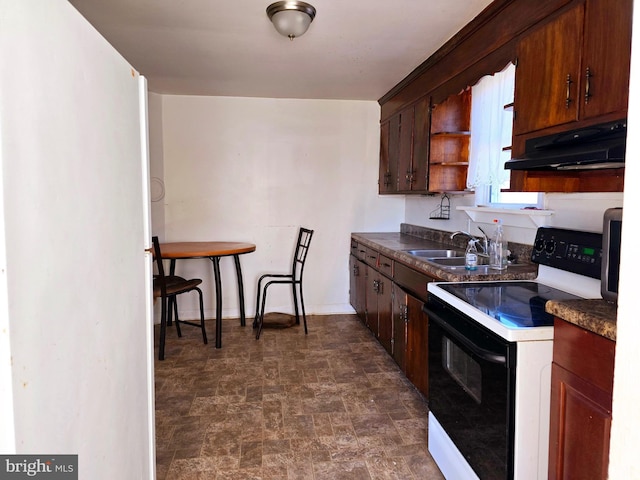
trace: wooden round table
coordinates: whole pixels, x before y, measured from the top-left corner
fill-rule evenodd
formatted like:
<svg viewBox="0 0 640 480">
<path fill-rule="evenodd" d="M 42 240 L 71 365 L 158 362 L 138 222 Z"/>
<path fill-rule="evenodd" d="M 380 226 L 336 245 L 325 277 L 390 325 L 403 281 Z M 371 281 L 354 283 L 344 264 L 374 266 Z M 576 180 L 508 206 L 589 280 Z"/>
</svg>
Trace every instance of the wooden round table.
<svg viewBox="0 0 640 480">
<path fill-rule="evenodd" d="M 214 241 L 204 242 L 176 242 L 164 243 L 160 246 L 163 259 L 171 259 L 170 274 L 175 275 L 175 261 L 179 259 L 200 258 L 207 258 L 212 261 L 215 285 L 216 303 L 216 348 L 221 348 L 222 318 L 222 288 L 220 270 L 220 258 L 227 256 L 233 256 L 234 260 L 238 285 L 239 297 L 241 326 L 246 326 L 243 282 L 239 255 L 253 252 L 257 248 L 254 244 L 242 242 Z"/>
</svg>

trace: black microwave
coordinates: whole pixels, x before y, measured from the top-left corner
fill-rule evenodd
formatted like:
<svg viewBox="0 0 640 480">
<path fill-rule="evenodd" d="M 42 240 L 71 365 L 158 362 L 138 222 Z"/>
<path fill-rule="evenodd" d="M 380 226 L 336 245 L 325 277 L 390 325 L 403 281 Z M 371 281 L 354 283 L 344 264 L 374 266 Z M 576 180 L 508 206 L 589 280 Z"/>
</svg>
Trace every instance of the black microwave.
<svg viewBox="0 0 640 480">
<path fill-rule="evenodd" d="M 619 280 L 620 252 L 621 242 L 622 220 L 622 208 L 609 208 L 604 212 L 603 231 L 603 255 L 601 267 L 601 294 L 603 298 L 608 301 L 617 303 Z"/>
</svg>

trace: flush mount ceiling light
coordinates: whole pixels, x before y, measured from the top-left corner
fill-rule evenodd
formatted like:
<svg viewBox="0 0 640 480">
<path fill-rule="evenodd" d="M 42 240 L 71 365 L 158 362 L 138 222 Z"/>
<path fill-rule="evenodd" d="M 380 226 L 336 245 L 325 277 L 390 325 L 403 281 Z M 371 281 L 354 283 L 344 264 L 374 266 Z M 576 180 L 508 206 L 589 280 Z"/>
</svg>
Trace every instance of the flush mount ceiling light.
<svg viewBox="0 0 640 480">
<path fill-rule="evenodd" d="M 272 4 L 267 7 L 266 12 L 269 18 L 272 22 L 279 33 L 290 38 L 291 40 L 304 34 L 313 20 L 316 14 L 316 9 L 311 5 L 302 1 L 280 1 Z"/>
</svg>

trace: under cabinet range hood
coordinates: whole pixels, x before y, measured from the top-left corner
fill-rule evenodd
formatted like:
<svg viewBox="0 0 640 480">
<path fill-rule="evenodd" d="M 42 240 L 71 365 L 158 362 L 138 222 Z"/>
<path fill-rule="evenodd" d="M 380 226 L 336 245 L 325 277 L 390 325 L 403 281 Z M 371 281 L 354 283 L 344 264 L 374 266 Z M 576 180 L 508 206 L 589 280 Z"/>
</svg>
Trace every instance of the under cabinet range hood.
<svg viewBox="0 0 640 480">
<path fill-rule="evenodd" d="M 525 153 L 522 157 L 509 160 L 505 164 L 505 169 L 512 170 L 580 170 L 614 168 L 622 168 L 625 164 L 626 136 L 626 119 L 601 124 L 561 133 L 525 140 Z"/>
</svg>

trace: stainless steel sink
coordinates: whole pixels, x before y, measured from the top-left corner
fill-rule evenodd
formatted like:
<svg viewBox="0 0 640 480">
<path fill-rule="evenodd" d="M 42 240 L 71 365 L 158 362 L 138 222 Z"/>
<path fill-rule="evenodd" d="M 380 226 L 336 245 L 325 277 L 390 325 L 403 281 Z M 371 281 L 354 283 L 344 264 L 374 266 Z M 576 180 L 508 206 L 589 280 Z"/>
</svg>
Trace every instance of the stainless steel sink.
<svg viewBox="0 0 640 480">
<path fill-rule="evenodd" d="M 423 258 L 440 258 L 461 257 L 464 259 L 464 252 L 455 250 L 444 250 L 422 249 L 416 249 L 412 250 L 407 250 L 406 253 L 415 256 Z"/>
<path fill-rule="evenodd" d="M 465 257 L 450 257 L 448 258 L 425 258 L 426 262 L 432 263 L 443 269 L 456 272 L 465 270 Z M 480 256 L 478 258 L 478 268 L 472 272 L 485 274 L 490 273 L 501 273 L 497 270 L 489 269 L 489 258 Z M 509 264 L 508 269 L 528 265 L 523 263 L 521 264 Z"/>
<path fill-rule="evenodd" d="M 441 249 L 411 249 L 404 252 L 413 256 L 418 257 L 427 262 L 435 265 L 444 270 L 453 271 L 463 273 L 465 270 L 465 254 L 463 250 Z M 490 273 L 499 273 L 499 271 L 489 269 L 489 258 L 484 256 L 478 256 L 478 268 L 472 272 L 485 274 Z M 526 264 L 509 264 L 509 267 L 522 266 Z"/>
<path fill-rule="evenodd" d="M 426 260 L 429 262 L 434 263 L 440 266 L 451 267 L 465 267 L 465 259 L 464 255 L 459 257 L 435 258 L 427 258 Z M 485 257 L 478 256 L 478 266 L 488 265 L 489 259 Z"/>
</svg>

